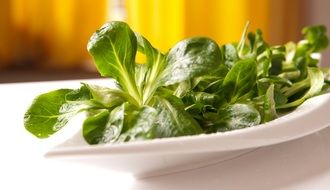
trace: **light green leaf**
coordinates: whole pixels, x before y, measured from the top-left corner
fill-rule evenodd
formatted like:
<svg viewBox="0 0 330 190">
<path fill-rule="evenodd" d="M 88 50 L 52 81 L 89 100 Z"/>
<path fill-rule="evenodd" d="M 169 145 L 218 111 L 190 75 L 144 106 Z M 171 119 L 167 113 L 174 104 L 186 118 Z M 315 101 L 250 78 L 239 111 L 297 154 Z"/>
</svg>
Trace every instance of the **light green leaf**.
<svg viewBox="0 0 330 190">
<path fill-rule="evenodd" d="M 138 102 L 136 102 L 136 100 L 127 93 L 119 89 L 116 89 L 104 87 L 96 85 L 83 84 L 89 89 L 89 90 L 92 95 L 92 100 L 100 104 L 104 107 L 107 108 L 111 108 L 122 104 L 127 101 L 137 106 L 138 106 Z"/>
<path fill-rule="evenodd" d="M 147 61 L 145 66 L 140 66 L 140 71 L 144 72 L 143 73 L 143 76 L 139 74 L 136 78 L 139 78 L 138 83 L 140 87 L 140 89 L 143 95 L 143 104 L 148 104 L 153 95 L 159 86 L 160 87 L 162 84 L 160 78 L 166 65 L 165 60 L 165 56 L 158 50 L 153 47 L 149 41 L 144 38 L 144 37 L 137 33 L 136 34 L 138 40 L 139 50 L 139 51 L 145 54 Z"/>
<path fill-rule="evenodd" d="M 274 84 L 271 84 L 267 90 L 265 95 L 264 98 L 263 112 L 264 110 L 263 118 L 263 122 L 267 122 L 272 120 L 276 118 L 277 118 L 277 114 L 275 105 L 274 92 Z"/>
<path fill-rule="evenodd" d="M 310 86 L 308 91 L 304 94 L 304 96 L 294 101 L 283 105 L 277 106 L 277 110 L 278 109 L 293 107 L 299 106 L 301 104 L 307 99 L 320 93 L 324 84 L 324 76 L 322 71 L 318 68 L 308 68 L 308 72 L 309 86 Z"/>
<path fill-rule="evenodd" d="M 257 71 L 256 63 L 254 59 L 244 59 L 246 60 L 241 60 L 236 63 L 228 73 L 225 78 L 222 85 L 224 94 L 229 102 L 236 102 L 237 99 L 247 93 L 253 88 L 256 83 Z"/>
<path fill-rule="evenodd" d="M 141 95 L 136 85 L 135 78 L 135 57 L 137 49 L 137 41 L 136 37 L 134 33 L 125 22 L 116 21 L 115 22 L 111 22 L 104 25 L 99 30 L 95 32 L 91 38 L 88 43 L 88 50 L 92 56 L 98 70 L 101 74 L 103 76 L 111 77 L 117 80 L 121 87 L 133 97 L 134 97 L 137 102 L 142 103 Z"/>
<path fill-rule="evenodd" d="M 156 103 L 155 108 L 158 112 L 155 122 L 155 135 L 157 138 L 172 137 L 188 135 L 194 135 L 199 134 L 203 132 L 201 128 L 197 122 L 184 110 L 183 106 L 184 106 L 180 99 L 179 99 L 174 96 L 166 95 L 166 98 L 162 97 L 156 97 Z"/>
<path fill-rule="evenodd" d="M 140 108 L 133 107 L 127 105 L 125 108 L 125 112 L 124 129 L 120 137 L 119 138 L 119 142 L 133 141 L 142 140 L 152 139 L 156 138 L 156 130 L 154 126 L 154 125 L 156 118 L 157 113 L 156 109 L 148 106 L 144 106 Z"/>
<path fill-rule="evenodd" d="M 24 125 L 26 129 L 34 135 L 39 138 L 46 138 L 59 130 L 66 125 L 69 119 L 73 116 L 72 112 L 77 112 L 75 109 L 71 112 L 67 112 L 68 110 L 61 107 L 66 104 L 65 96 L 69 93 L 74 91 L 70 89 L 61 89 L 42 94 L 35 98 L 32 104 L 26 112 L 24 116 Z"/>
</svg>

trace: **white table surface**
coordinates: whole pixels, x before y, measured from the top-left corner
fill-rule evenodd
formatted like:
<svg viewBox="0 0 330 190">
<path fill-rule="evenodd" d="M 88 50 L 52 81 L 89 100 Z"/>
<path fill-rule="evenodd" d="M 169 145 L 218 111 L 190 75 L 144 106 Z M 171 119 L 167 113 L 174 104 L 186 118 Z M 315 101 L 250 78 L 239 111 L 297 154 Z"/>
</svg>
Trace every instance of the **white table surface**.
<svg viewBox="0 0 330 190">
<path fill-rule="evenodd" d="M 330 189 L 330 127 L 318 132 L 300 139 L 271 146 L 259 148 L 237 158 L 202 168 L 179 173 L 140 180 L 133 179 L 132 175 L 93 167 L 45 159 L 42 154 L 54 143 L 50 140 L 40 140 L 35 138 L 26 131 L 23 126 L 23 115 L 34 96 L 42 92 L 66 86 L 80 86 L 78 81 L 63 82 L 22 83 L 12 84 L 0 84 L 0 116 L 1 120 L 0 143 L 0 189 L 32 189 L 37 190 L 52 189 L 56 190 L 63 189 L 113 189 L 120 190 L 124 189 L 139 190 L 168 190 L 185 189 L 190 190 L 213 189 L 263 189 L 290 189 L 294 190 L 309 189 L 326 190 Z M 323 114 L 329 114 L 330 118 L 330 112 Z"/>
</svg>

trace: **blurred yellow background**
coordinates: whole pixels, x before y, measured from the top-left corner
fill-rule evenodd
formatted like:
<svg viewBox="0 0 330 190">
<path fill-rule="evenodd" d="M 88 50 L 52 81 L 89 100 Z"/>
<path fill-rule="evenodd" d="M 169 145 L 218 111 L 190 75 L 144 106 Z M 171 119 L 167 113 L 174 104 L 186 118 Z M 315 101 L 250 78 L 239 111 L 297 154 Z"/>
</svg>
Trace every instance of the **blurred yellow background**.
<svg viewBox="0 0 330 190">
<path fill-rule="evenodd" d="M 145 35 L 157 47 L 165 52 L 179 40 L 187 37 L 199 35 L 208 36 L 212 38 L 221 44 L 239 40 L 246 22 L 250 20 L 250 25 L 249 30 L 262 29 L 266 39 L 274 43 L 280 43 L 289 39 L 296 40 L 299 34 L 300 12 L 301 7 L 300 0 L 228 0 L 126 0 L 127 16 L 127 20 L 133 29 Z"/>
<path fill-rule="evenodd" d="M 65 70 L 78 71 L 93 70 L 93 65 L 87 52 L 86 47 L 87 42 L 92 33 L 104 23 L 111 20 L 123 20 L 129 23 L 134 30 L 144 35 L 156 47 L 165 52 L 178 41 L 184 38 L 194 36 L 209 36 L 221 44 L 239 40 L 241 33 L 246 22 L 250 21 L 250 31 L 260 28 L 263 32 L 266 40 L 273 44 L 283 43 L 289 40 L 297 41 L 300 37 L 300 29 L 307 24 L 312 24 L 320 19 L 314 17 L 319 9 L 330 4 L 325 0 L 210 0 L 0 0 L 0 82 L 6 72 L 13 70 L 34 70 L 38 71 L 51 70 Z"/>
<path fill-rule="evenodd" d="M 90 34 L 107 20 L 107 1 L 100 0 L 96 3 L 91 0 L 84 0 L 80 1 L 76 0 L 0 0 L 0 14 L 2 14 L 0 22 L 0 38 L 1 42 L 0 47 L 0 67 L 10 66 L 10 64 L 21 66 L 27 64 L 44 68 L 50 68 L 63 69 L 80 67 L 83 62 L 89 57 L 86 51 L 86 44 Z"/>
</svg>

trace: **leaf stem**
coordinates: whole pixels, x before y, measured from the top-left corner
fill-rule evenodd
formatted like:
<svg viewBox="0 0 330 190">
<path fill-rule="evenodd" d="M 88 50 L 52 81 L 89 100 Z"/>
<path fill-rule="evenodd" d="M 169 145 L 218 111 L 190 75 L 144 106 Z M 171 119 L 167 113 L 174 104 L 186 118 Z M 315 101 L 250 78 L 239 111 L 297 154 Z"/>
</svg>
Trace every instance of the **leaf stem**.
<svg viewBox="0 0 330 190">
<path fill-rule="evenodd" d="M 249 27 L 249 23 L 251 22 L 247 21 L 243 30 L 243 32 L 241 36 L 240 41 L 237 47 L 238 51 L 239 58 L 240 57 L 242 56 L 245 44 L 246 34 L 247 36 L 247 31 Z"/>
</svg>

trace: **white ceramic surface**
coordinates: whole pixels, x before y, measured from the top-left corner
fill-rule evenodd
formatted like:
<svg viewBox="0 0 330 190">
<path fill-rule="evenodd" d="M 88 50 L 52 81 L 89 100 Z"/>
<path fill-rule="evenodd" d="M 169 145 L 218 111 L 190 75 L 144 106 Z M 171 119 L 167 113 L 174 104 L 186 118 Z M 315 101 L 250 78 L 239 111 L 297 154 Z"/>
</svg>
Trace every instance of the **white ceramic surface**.
<svg viewBox="0 0 330 190">
<path fill-rule="evenodd" d="M 195 168 L 222 161 L 234 158 L 259 147 L 275 144 L 291 140 L 313 133 L 326 127 L 330 124 L 330 117 L 327 113 L 330 107 L 330 94 L 325 94 L 308 100 L 293 112 L 271 122 L 253 127 L 224 133 L 161 139 L 113 145 L 111 144 L 90 146 L 86 144 L 82 138 L 80 131 L 52 149 L 45 156 L 49 158 L 57 158 L 76 162 L 80 162 L 111 169 L 133 173 L 136 177 L 142 177 L 160 175 Z"/>
</svg>

